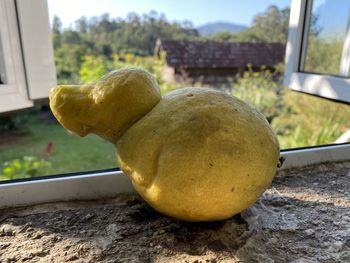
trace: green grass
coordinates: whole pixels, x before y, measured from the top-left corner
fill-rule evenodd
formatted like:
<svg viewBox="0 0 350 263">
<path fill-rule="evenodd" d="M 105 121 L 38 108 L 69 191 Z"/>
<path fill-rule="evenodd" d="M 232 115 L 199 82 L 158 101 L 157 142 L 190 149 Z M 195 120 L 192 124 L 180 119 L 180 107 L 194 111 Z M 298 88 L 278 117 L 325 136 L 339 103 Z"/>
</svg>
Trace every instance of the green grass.
<svg viewBox="0 0 350 263">
<path fill-rule="evenodd" d="M 321 145 L 334 143 L 338 138 L 350 128 L 350 107 L 347 105 L 338 103 L 308 95 L 296 92 L 286 89 L 284 93 L 283 104 L 282 110 L 277 117 L 273 120 L 272 125 L 273 129 L 277 133 L 282 149 L 300 147 Z"/>
<path fill-rule="evenodd" d="M 25 156 L 34 156 L 38 158 L 44 158 L 46 148 L 48 143 L 52 142 L 54 146 L 51 154 L 49 155 L 48 160 L 51 164 L 50 168 L 46 170 L 46 174 L 56 174 L 81 171 L 85 171 L 102 169 L 116 167 L 115 152 L 113 145 L 94 135 L 89 135 L 82 139 L 76 135 L 70 134 L 63 128 L 59 124 L 50 122 L 39 118 L 38 114 L 27 115 L 22 119 L 26 122 L 21 129 L 26 130 L 20 142 L 1 146 L 0 151 L 0 165 L 6 162 Z"/>
</svg>

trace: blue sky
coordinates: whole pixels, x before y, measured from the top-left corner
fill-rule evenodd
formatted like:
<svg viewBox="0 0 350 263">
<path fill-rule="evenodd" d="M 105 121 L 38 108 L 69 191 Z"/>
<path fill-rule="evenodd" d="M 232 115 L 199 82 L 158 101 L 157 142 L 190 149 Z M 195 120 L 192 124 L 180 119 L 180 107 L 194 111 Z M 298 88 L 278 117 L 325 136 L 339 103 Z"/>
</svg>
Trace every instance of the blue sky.
<svg viewBox="0 0 350 263">
<path fill-rule="evenodd" d="M 111 17 L 120 17 L 125 18 L 129 12 L 135 12 L 140 14 L 147 13 L 152 10 L 165 14 L 168 20 L 173 21 L 178 21 L 189 20 L 193 22 L 195 26 L 201 25 L 208 22 L 219 21 L 231 22 L 246 25 L 250 25 L 255 14 L 262 12 L 270 5 L 273 4 L 281 8 L 286 7 L 290 5 L 291 0 L 177 0 L 173 1 L 167 0 L 48 0 L 49 5 L 50 21 L 55 14 L 61 18 L 64 27 L 71 25 L 74 21 L 82 16 L 90 17 L 93 16 L 98 16 L 106 12 L 110 13 Z"/>
</svg>

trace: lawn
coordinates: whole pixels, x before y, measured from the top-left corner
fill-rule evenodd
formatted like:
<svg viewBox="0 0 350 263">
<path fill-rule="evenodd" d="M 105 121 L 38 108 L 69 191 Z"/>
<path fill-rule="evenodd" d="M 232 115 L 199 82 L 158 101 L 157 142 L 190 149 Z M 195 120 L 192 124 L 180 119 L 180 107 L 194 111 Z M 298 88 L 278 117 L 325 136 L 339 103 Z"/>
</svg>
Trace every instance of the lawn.
<svg viewBox="0 0 350 263">
<path fill-rule="evenodd" d="M 4 138 L 8 140 L 6 143 L 2 142 L 0 146 L 0 165 L 15 159 L 21 159 L 25 156 L 33 156 L 39 159 L 46 159 L 50 163 L 50 167 L 44 169 L 44 174 L 37 175 L 58 174 L 71 172 L 95 170 L 116 167 L 115 152 L 113 145 L 94 135 L 88 135 L 84 139 L 69 133 L 51 118 L 49 114 L 35 111 L 27 114 L 21 114 L 20 117 L 21 122 L 20 135 L 14 136 L 12 139 L 4 134 L 0 134 L 0 138 Z M 50 153 L 46 153 L 48 149 L 48 144 L 52 145 Z"/>
</svg>

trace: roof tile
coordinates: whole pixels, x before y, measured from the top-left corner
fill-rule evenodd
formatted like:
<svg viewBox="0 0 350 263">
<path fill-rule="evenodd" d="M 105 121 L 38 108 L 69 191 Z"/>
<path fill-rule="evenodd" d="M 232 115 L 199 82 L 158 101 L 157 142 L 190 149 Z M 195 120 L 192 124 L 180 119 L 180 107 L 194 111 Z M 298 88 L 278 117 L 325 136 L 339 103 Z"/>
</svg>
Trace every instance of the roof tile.
<svg viewBox="0 0 350 263">
<path fill-rule="evenodd" d="M 253 66 L 274 66 L 279 63 L 283 62 L 285 53 L 285 45 L 280 43 L 249 43 L 209 41 L 188 41 L 166 40 L 161 40 L 158 44 L 162 50 L 166 52 L 166 61 L 169 66 L 175 67 L 198 68 L 222 68 L 241 67 L 250 64 Z"/>
</svg>

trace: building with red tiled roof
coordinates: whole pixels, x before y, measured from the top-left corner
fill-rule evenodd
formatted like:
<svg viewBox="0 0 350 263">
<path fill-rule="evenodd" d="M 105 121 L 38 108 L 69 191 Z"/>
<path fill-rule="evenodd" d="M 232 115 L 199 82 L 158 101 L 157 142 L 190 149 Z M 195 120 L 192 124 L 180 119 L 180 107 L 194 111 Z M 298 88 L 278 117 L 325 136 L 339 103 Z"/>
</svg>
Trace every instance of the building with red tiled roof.
<svg viewBox="0 0 350 263">
<path fill-rule="evenodd" d="M 262 66 L 273 70 L 278 63 L 283 63 L 285 52 L 285 45 L 280 43 L 245 43 L 217 41 L 188 41 L 166 40 L 158 40 L 155 48 L 155 52 L 159 57 L 161 52 L 165 52 L 166 58 L 166 64 L 163 71 L 163 76 L 164 80 L 172 82 L 186 82 L 191 83 L 200 82 L 206 84 L 211 84 L 227 82 L 230 79 L 234 78 L 236 74 L 247 69 L 248 64 L 254 70 L 260 70 Z"/>
</svg>

